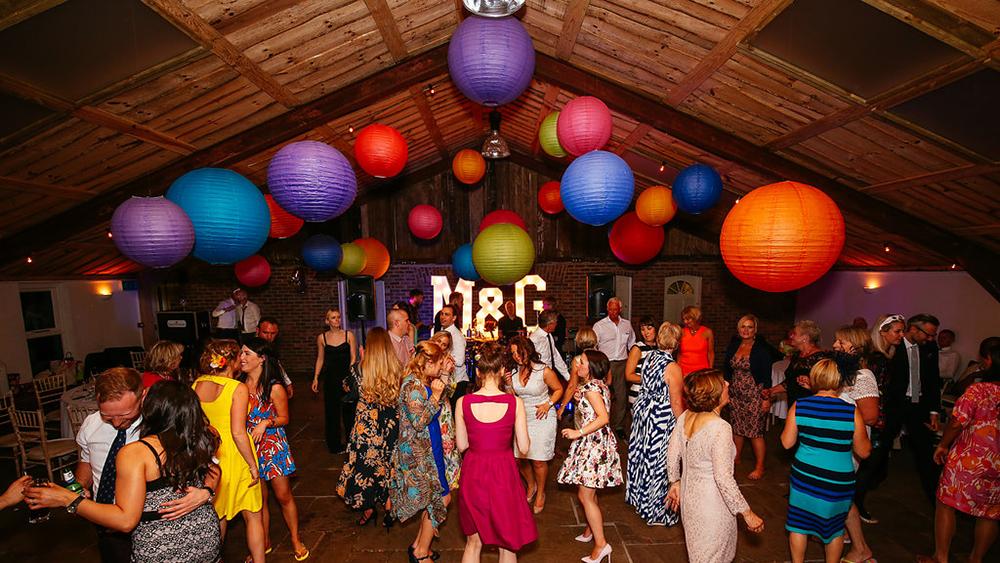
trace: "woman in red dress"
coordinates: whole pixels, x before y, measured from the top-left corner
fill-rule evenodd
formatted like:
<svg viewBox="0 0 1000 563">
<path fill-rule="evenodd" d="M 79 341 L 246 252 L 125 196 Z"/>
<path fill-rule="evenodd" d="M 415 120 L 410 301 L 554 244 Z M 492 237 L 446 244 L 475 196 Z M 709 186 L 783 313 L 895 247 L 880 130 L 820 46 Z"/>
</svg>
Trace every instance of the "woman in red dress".
<svg viewBox="0 0 1000 563">
<path fill-rule="evenodd" d="M 683 328 L 677 361 L 680 366 L 684 376 L 701 369 L 708 369 L 714 367 L 714 335 L 711 329 L 701 325 L 702 312 L 699 307 L 689 306 L 682 310 L 681 319 Z"/>
</svg>

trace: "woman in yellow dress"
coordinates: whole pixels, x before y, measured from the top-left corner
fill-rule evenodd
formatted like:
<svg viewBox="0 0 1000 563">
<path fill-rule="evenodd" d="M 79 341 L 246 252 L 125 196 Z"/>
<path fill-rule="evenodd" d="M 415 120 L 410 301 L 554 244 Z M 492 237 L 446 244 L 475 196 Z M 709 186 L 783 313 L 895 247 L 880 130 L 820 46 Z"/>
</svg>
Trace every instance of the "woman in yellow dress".
<svg viewBox="0 0 1000 563">
<path fill-rule="evenodd" d="M 259 479 L 257 456 L 246 428 L 249 394 L 247 386 L 233 378 L 240 370 L 239 358 L 240 348 L 234 340 L 214 340 L 208 343 L 200 359 L 200 377 L 194 382 L 193 387 L 199 398 L 203 410 L 221 440 L 217 458 L 222 473 L 214 503 L 224 540 L 227 522 L 242 513 L 246 526 L 247 543 L 253 563 L 262 563 L 265 559 L 265 538 L 262 515 L 262 495 Z"/>
</svg>

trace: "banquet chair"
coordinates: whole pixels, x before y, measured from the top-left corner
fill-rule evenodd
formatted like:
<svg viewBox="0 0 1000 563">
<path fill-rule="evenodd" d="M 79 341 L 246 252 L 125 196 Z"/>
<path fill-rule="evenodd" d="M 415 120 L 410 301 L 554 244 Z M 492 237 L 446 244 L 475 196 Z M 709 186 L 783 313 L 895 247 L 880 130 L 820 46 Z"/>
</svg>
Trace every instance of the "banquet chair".
<svg viewBox="0 0 1000 563">
<path fill-rule="evenodd" d="M 44 429 L 44 417 L 41 410 L 25 411 L 11 409 L 11 419 L 18 442 L 21 459 L 21 466 L 25 471 L 32 467 L 45 467 L 49 480 L 56 483 L 54 476 L 61 468 L 74 467 L 78 454 L 77 445 L 75 439 L 61 439 L 51 440 L 47 438 Z M 31 439 L 37 435 L 37 442 Z"/>
<path fill-rule="evenodd" d="M 144 370 L 146 353 L 143 351 L 133 351 L 129 352 L 132 365 L 133 368 L 141 372 Z"/>
<path fill-rule="evenodd" d="M 0 460 L 9 460 L 14 462 L 15 470 L 15 474 L 21 475 L 21 457 L 19 451 L 19 446 L 17 436 L 13 429 L 13 424 L 11 419 L 14 406 L 13 394 L 9 392 L 4 394 L 0 394 Z M 30 439 L 37 444 L 38 438 L 37 434 L 30 434 L 25 436 Z"/>
<path fill-rule="evenodd" d="M 63 375 L 51 375 L 44 377 L 32 379 L 32 383 L 35 393 L 38 408 L 43 412 L 45 423 L 61 424 L 60 399 L 67 389 L 66 380 Z"/>
<path fill-rule="evenodd" d="M 72 433 L 75 438 L 78 433 L 80 428 L 85 420 L 93 411 L 87 408 L 77 405 L 72 404 L 67 406 L 67 410 L 69 418 L 70 425 L 72 429 Z"/>
</svg>

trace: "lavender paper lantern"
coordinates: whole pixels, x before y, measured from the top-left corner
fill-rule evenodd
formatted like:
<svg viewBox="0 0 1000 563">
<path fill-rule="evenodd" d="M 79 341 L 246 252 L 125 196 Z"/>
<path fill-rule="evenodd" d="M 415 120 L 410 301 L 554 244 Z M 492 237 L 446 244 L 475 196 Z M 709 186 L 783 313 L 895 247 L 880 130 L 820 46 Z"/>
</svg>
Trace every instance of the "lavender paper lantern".
<svg viewBox="0 0 1000 563">
<path fill-rule="evenodd" d="M 517 98 L 528 86 L 534 73 L 535 53 L 531 38 L 519 20 L 513 17 L 493 18 L 470 16 L 460 23 L 453 34 L 448 48 L 448 61 L 451 78 L 462 93 L 474 102 L 489 107 L 504 105 Z"/>
<path fill-rule="evenodd" d="M 285 146 L 275 154 L 268 167 L 268 186 L 272 195 L 281 207 L 292 214 L 309 222 L 324 222 L 340 215 L 351 206 L 357 193 L 357 182 L 355 173 L 348 159 L 335 148 L 317 141 L 300 141 Z"/>
<path fill-rule="evenodd" d="M 112 239 L 117 248 L 128 258 L 142 265 L 154 268 L 167 268 L 179 262 L 191 252 L 195 241 L 195 232 L 191 221 L 181 207 L 163 197 L 140 197 L 134 196 L 121 204 L 115 211 L 111 221 Z"/>
</svg>

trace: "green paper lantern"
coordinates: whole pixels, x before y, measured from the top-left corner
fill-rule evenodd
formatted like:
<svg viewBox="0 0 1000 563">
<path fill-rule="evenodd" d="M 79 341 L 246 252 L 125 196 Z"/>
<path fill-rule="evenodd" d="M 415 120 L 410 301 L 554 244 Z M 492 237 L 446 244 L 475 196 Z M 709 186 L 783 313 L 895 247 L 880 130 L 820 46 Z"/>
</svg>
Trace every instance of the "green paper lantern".
<svg viewBox="0 0 1000 563">
<path fill-rule="evenodd" d="M 540 126 L 538 134 L 539 142 L 542 149 L 549 155 L 558 158 L 564 157 L 568 154 L 560 144 L 557 135 L 557 123 L 560 112 L 553 112 L 544 118 Z"/>
<path fill-rule="evenodd" d="M 535 260 L 535 250 L 530 236 L 518 226 L 508 223 L 498 223 L 484 229 L 473 241 L 473 262 L 478 273 L 486 280 L 496 285 L 505 285 L 515 283 L 529 273 Z"/>
<path fill-rule="evenodd" d="M 363 270 L 366 265 L 367 257 L 365 251 L 359 246 L 352 243 L 344 243 L 341 245 L 342 253 L 342 259 L 338 267 L 338 271 L 348 277 L 357 275 Z"/>
</svg>

